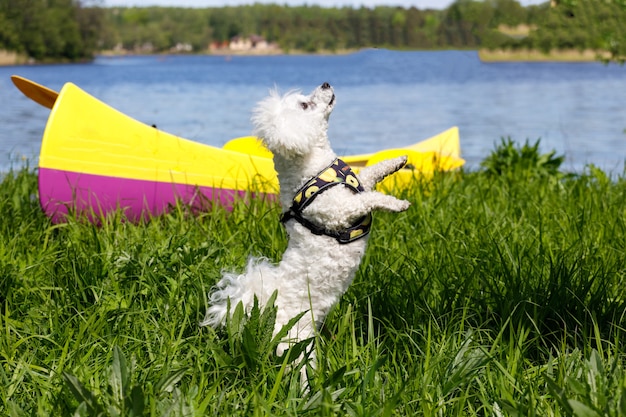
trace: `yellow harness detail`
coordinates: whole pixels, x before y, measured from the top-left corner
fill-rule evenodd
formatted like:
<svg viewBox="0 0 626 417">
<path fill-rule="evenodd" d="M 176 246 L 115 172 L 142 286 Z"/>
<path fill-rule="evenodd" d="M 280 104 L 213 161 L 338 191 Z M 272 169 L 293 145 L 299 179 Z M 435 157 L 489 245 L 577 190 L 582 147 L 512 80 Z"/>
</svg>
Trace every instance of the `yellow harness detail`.
<svg viewBox="0 0 626 417">
<path fill-rule="evenodd" d="M 328 167 L 322 170 L 319 174 L 308 181 L 297 191 L 292 204 L 289 210 L 283 213 L 280 221 L 284 223 L 293 219 L 309 229 L 313 233 L 317 235 L 326 235 L 335 238 L 339 243 L 346 244 L 366 236 L 370 230 L 372 217 L 371 212 L 359 219 L 349 228 L 342 230 L 329 230 L 310 221 L 303 216 L 302 211 L 321 193 L 336 185 L 342 184 L 348 187 L 355 193 L 365 192 L 363 187 L 349 165 L 340 159 L 335 159 Z"/>
</svg>

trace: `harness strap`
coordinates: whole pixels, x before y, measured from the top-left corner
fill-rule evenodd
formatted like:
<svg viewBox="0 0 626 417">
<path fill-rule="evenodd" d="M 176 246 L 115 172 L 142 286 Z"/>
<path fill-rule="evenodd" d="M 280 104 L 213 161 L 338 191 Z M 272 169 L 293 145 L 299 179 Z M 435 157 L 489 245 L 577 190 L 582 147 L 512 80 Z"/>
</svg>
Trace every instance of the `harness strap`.
<svg viewBox="0 0 626 417">
<path fill-rule="evenodd" d="M 282 214 L 280 221 L 284 223 L 291 219 L 294 219 L 307 228 L 314 234 L 319 235 L 326 235 L 334 238 L 340 243 L 345 244 L 366 236 L 370 230 L 372 217 L 371 212 L 355 221 L 351 227 L 339 231 L 329 230 L 310 221 L 302 215 L 302 211 L 320 194 L 330 188 L 337 185 L 342 184 L 346 186 L 356 193 L 365 191 L 363 187 L 349 165 L 340 159 L 336 159 L 329 166 L 324 169 L 317 175 L 307 182 L 297 191 L 290 209 Z"/>
</svg>

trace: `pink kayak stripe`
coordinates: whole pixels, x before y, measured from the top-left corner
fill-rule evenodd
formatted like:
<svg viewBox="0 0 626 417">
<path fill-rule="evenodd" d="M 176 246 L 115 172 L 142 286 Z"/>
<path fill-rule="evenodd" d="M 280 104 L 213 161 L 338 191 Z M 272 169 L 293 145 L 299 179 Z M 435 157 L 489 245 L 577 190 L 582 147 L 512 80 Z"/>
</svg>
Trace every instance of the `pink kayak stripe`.
<svg viewBox="0 0 626 417">
<path fill-rule="evenodd" d="M 236 190 L 193 185 L 122 178 L 74 172 L 40 167 L 38 176 L 40 204 L 44 212 L 55 223 L 63 222 L 69 212 L 87 216 L 90 221 L 96 221 L 104 215 L 123 209 L 126 218 L 135 222 L 162 214 L 167 211 L 179 201 L 191 207 L 193 211 L 209 211 L 215 203 L 231 210 L 235 199 L 260 198 L 263 194 Z M 264 195 L 271 200 L 276 201 L 276 195 Z"/>
</svg>

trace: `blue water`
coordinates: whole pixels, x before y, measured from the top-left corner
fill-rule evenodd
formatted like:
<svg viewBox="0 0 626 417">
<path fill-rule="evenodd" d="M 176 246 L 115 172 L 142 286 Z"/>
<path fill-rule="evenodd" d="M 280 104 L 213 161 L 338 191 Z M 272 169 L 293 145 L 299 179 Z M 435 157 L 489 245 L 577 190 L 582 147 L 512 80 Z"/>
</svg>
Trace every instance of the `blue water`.
<svg viewBox="0 0 626 417">
<path fill-rule="evenodd" d="M 251 109 L 275 84 L 283 91 L 302 89 L 305 93 L 326 80 L 334 85 L 338 101 L 331 119 L 329 136 L 338 153 L 360 153 L 407 145 L 456 125 L 460 128 L 462 152 L 470 169 L 475 169 L 503 137 L 510 137 L 520 144 L 528 139 L 533 143 L 540 138 L 542 152 L 553 150 L 566 156 L 565 169 L 579 172 L 590 162 L 612 173 L 621 173 L 626 159 L 626 66 L 591 63 L 518 63 L 484 64 L 473 51 L 405 52 L 366 50 L 355 54 L 334 56 L 165 56 L 101 57 L 87 64 L 0 67 L 0 171 L 28 159 L 35 166 L 43 131 L 50 111 L 25 98 L 14 88 L 9 78 L 11 74 L 21 75 L 59 91 L 65 82 L 72 82 L 105 102 L 137 119 L 188 139 L 219 146 L 231 138 L 251 134 Z"/>
</svg>

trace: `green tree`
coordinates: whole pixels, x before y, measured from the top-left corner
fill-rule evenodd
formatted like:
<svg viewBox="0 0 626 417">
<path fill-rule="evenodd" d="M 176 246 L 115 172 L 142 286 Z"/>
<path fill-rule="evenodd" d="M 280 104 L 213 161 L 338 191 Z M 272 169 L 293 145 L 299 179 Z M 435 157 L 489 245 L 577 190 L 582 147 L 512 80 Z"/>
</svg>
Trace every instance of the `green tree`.
<svg viewBox="0 0 626 417">
<path fill-rule="evenodd" d="M 96 37 L 92 28 L 99 28 L 98 24 L 104 15 L 94 7 L 89 10 L 89 18 L 81 20 L 84 15 L 85 10 L 79 1 L 67 0 L 50 0 L 46 1 L 30 0 L 0 0 L 0 47 L 24 53 L 38 60 L 77 60 L 91 57 L 97 45 L 95 41 Z"/>
<path fill-rule="evenodd" d="M 271 42 L 278 42 L 284 50 L 300 49 L 311 52 L 327 49 L 374 47 L 409 48 L 512 48 L 525 47 L 547 51 L 557 48 L 590 49 L 609 54 L 609 59 L 624 60 L 626 54 L 626 0 L 559 0 L 554 8 L 547 3 L 536 6 L 522 7 L 517 0 L 457 0 L 444 10 L 419 10 L 415 7 L 407 8 L 380 6 L 373 8 L 325 8 L 317 6 L 286 7 L 275 4 L 197 9 L 173 7 L 126 7 L 102 8 L 102 0 L 0 0 L 0 48 L 24 53 L 38 60 L 72 60 L 88 59 L 99 50 L 110 49 L 120 44 L 128 49 L 150 52 L 164 52 L 179 44 L 191 44 L 194 51 L 202 51 L 213 41 L 227 42 L 234 36 L 261 35 Z M 524 24 L 530 31 L 528 36 L 509 35 L 501 26 L 515 27 Z"/>
<path fill-rule="evenodd" d="M 0 49 L 2 49 L 21 52 L 21 45 L 17 34 L 17 30 L 12 20 L 8 18 L 8 17 L 4 11 L 0 9 Z"/>
<path fill-rule="evenodd" d="M 530 37 L 532 46 L 547 52 L 552 49 L 558 48 L 577 49 L 591 49 L 601 53 L 609 53 L 608 59 L 622 61 L 626 58 L 626 3 L 622 0 L 562 0 L 557 2 L 556 6 L 546 9 L 542 18 L 538 20 L 538 29 L 532 32 Z"/>
</svg>

